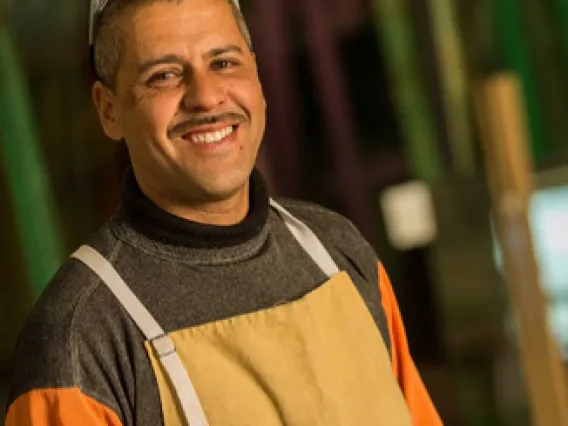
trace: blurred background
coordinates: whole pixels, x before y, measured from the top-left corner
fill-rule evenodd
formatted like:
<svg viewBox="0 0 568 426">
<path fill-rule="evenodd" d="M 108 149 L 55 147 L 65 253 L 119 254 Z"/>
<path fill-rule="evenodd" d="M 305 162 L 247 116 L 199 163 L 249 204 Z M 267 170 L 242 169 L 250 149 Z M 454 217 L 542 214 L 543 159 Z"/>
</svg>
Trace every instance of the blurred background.
<svg viewBox="0 0 568 426">
<path fill-rule="evenodd" d="M 526 372 L 544 363 L 564 366 L 568 351 L 568 33 L 568 0 L 243 0 L 243 9 L 251 27 L 268 105 L 268 128 L 259 164 L 268 180 L 273 193 L 317 202 L 347 215 L 374 246 L 391 277 L 404 316 L 412 353 L 446 425 L 530 425 L 535 419 Z M 88 0 L 4 0 L 0 2 L 0 416 L 2 420 L 11 353 L 24 318 L 56 267 L 117 208 L 126 156 L 125 148 L 104 138 L 89 95 L 93 77 L 89 66 L 87 42 Z M 523 270 L 532 261 L 530 245 L 519 251 L 501 250 L 499 226 L 508 223 L 494 214 L 502 188 L 517 188 L 522 180 L 527 200 L 519 217 L 528 217 L 541 277 L 524 284 L 541 287 L 545 303 L 533 311 L 542 315 L 543 325 L 522 346 L 523 318 L 529 305 L 512 297 Z M 485 83 L 500 75 L 519 95 L 500 113 L 479 101 Z M 552 356 L 537 342 L 548 333 L 554 341 Z M 528 160 L 524 166 L 506 164 L 520 151 Z M 486 130 L 482 123 L 498 115 L 504 119 Z M 521 178 L 507 181 L 501 169 Z M 514 108 L 521 114 L 515 122 Z M 514 130 L 499 133 L 501 127 Z"/>
</svg>

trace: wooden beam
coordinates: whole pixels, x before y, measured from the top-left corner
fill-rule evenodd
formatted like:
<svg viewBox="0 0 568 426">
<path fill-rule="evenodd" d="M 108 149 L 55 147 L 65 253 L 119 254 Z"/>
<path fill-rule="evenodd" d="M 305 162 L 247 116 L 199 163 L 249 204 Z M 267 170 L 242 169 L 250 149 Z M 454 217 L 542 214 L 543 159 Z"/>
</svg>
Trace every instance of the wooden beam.
<svg viewBox="0 0 568 426">
<path fill-rule="evenodd" d="M 547 319 L 547 305 L 540 281 L 528 218 L 529 203 L 532 192 L 532 167 L 528 149 L 529 145 L 523 111 L 519 78 L 512 74 L 504 73 L 490 77 L 483 82 L 477 96 L 477 106 L 481 125 L 486 164 L 499 240 L 502 248 L 505 274 L 516 322 L 524 374 L 532 410 L 534 424 L 541 426 L 568 426 L 568 396 L 560 352 L 550 334 Z"/>
</svg>

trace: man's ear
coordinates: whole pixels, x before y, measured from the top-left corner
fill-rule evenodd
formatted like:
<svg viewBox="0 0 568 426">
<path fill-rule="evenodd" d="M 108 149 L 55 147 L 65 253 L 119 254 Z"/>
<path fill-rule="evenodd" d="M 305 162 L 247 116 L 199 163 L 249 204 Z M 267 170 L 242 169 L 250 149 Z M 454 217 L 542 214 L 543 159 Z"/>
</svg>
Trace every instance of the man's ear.
<svg viewBox="0 0 568 426">
<path fill-rule="evenodd" d="M 92 95 L 94 103 L 98 113 L 100 122 L 106 135 L 112 140 L 119 141 L 123 139 L 122 129 L 119 118 L 117 101 L 114 93 L 101 82 L 98 81 L 94 83 L 92 90 Z"/>
</svg>

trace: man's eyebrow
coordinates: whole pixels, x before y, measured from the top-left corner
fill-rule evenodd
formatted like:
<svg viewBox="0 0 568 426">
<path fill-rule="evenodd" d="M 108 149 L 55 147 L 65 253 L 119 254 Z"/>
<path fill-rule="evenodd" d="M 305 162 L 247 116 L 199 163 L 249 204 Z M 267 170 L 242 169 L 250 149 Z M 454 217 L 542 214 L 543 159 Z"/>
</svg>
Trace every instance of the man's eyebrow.
<svg viewBox="0 0 568 426">
<path fill-rule="evenodd" d="M 205 57 L 209 59 L 228 53 L 233 52 L 244 54 L 243 49 L 236 45 L 227 45 L 225 46 L 224 46 L 212 49 L 205 54 Z"/>
<path fill-rule="evenodd" d="M 185 62 L 184 58 L 178 55 L 174 54 L 169 54 L 156 58 L 148 60 L 139 65 L 138 70 L 139 74 L 142 74 L 154 66 L 162 64 L 182 64 Z"/>
</svg>

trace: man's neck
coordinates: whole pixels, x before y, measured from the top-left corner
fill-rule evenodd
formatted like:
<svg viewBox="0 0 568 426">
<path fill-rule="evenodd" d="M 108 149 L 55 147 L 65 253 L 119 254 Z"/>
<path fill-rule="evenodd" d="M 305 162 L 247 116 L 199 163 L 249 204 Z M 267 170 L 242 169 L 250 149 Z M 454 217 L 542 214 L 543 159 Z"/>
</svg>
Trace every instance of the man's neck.
<svg viewBox="0 0 568 426">
<path fill-rule="evenodd" d="M 160 196 L 152 193 L 141 188 L 145 195 L 158 206 L 167 212 L 183 219 L 198 223 L 219 226 L 229 226 L 237 224 L 243 221 L 247 215 L 249 210 L 249 183 L 247 182 L 237 193 L 226 199 L 206 202 L 177 203 Z"/>
<path fill-rule="evenodd" d="M 177 209 L 170 205 L 167 210 L 159 206 L 142 191 L 130 167 L 125 174 L 124 187 L 122 197 L 121 207 L 118 214 L 139 232 L 152 239 L 170 244 L 196 248 L 216 248 L 233 246 L 245 242 L 258 235 L 264 227 L 268 218 L 269 206 L 269 197 L 262 176 L 258 170 L 253 170 L 249 181 L 243 189 L 241 200 L 233 196 L 233 204 L 228 203 L 203 203 L 190 209 Z"/>
</svg>

